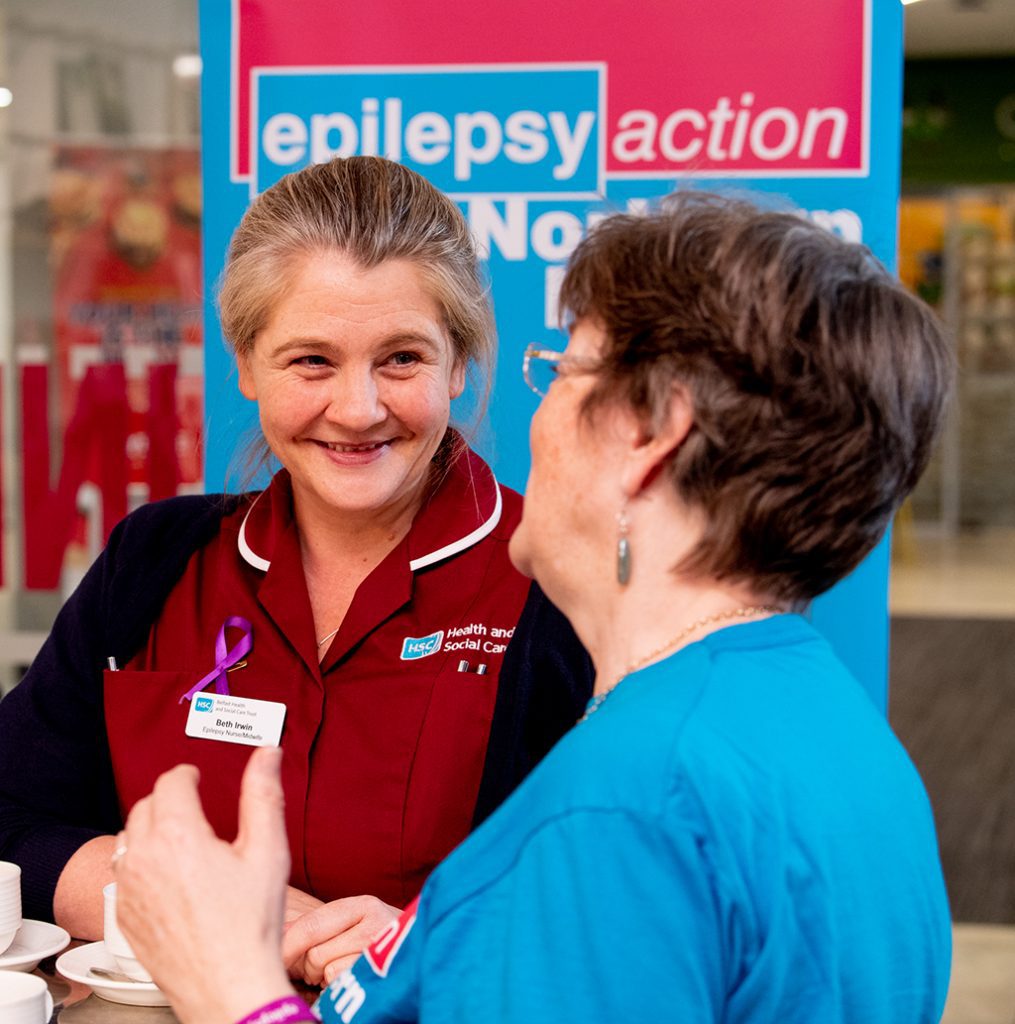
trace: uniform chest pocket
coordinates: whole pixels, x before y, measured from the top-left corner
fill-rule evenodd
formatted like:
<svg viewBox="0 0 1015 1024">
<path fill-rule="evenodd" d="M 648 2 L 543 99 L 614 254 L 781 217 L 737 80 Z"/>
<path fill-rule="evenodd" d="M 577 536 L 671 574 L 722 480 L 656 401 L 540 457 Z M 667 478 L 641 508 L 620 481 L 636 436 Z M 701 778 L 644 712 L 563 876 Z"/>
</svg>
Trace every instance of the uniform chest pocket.
<svg viewBox="0 0 1015 1024">
<path fill-rule="evenodd" d="M 159 775 L 179 764 L 193 764 L 199 768 L 201 775 L 199 788 L 206 815 L 219 836 L 229 840 L 235 836 L 240 777 L 250 753 L 250 747 L 189 737 L 184 733 L 191 702 L 179 700 L 196 682 L 194 672 L 107 670 L 104 674 L 104 712 L 113 770 L 121 812 L 125 816 L 137 801 L 150 793 Z"/>
<path fill-rule="evenodd" d="M 484 674 L 459 668 L 459 656 L 448 659 L 436 678 L 413 762 L 404 817 L 403 860 L 406 876 L 421 885 L 427 875 L 470 831 L 484 765 L 498 686 L 499 662 Z"/>
</svg>

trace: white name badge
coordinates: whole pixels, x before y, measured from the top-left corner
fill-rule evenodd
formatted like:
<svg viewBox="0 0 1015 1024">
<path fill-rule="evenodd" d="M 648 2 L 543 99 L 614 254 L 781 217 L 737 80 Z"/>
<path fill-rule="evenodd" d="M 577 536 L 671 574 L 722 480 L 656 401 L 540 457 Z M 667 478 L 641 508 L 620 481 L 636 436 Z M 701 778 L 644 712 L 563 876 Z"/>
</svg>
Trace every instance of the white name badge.
<svg viewBox="0 0 1015 1024">
<path fill-rule="evenodd" d="M 227 695 L 196 693 L 192 699 L 185 729 L 186 736 L 254 746 L 278 746 L 287 707 L 281 703 Z"/>
</svg>

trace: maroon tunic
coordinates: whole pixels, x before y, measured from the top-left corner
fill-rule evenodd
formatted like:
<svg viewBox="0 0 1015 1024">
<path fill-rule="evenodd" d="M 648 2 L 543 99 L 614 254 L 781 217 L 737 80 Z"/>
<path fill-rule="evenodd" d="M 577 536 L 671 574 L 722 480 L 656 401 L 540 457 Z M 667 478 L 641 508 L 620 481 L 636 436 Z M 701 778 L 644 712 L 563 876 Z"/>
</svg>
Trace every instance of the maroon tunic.
<svg viewBox="0 0 1015 1024">
<path fill-rule="evenodd" d="M 182 761 L 201 768 L 200 792 L 210 822 L 223 839 L 235 837 L 239 781 L 250 747 L 184 735 L 189 703 L 178 699 L 215 665 L 214 640 L 227 616 L 244 616 L 253 625 L 253 648 L 244 666 L 227 674 L 233 695 L 283 702 L 287 708 L 282 738 L 287 827 L 292 855 L 292 884 L 325 900 L 366 893 L 401 906 L 417 893 L 429 872 L 469 831 L 482 771 L 503 653 L 527 596 L 529 584 L 508 562 L 507 543 L 520 515 L 521 497 L 497 484 L 487 465 L 471 452 L 459 460 L 437 493 L 418 515 L 408 535 L 361 584 L 323 662 L 319 664 L 311 608 L 302 569 L 288 475 L 282 471 L 254 503 L 223 519 L 220 535 L 192 557 L 142 649 L 120 672 L 105 672 L 105 712 L 116 782 L 123 813 L 150 791 L 159 773 Z M 442 636 L 426 645 L 406 645 L 406 640 Z M 228 631 L 230 646 L 241 634 Z"/>
</svg>

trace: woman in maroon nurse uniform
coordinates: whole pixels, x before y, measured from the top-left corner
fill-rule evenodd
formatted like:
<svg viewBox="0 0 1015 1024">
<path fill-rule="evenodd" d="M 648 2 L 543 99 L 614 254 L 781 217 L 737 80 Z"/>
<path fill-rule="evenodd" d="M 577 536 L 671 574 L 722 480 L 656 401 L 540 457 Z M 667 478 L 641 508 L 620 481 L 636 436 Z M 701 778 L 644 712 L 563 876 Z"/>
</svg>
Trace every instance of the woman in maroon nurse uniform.
<svg viewBox="0 0 1015 1024">
<path fill-rule="evenodd" d="M 449 425 L 450 407 L 473 370 L 483 392 L 494 353 L 492 320 L 469 229 L 455 205 L 416 174 L 386 160 L 363 157 L 317 165 L 286 177 L 255 200 L 233 237 L 219 298 L 223 331 L 236 356 L 240 391 L 257 404 L 267 457 L 280 466 L 266 490 L 252 495 L 178 498 L 143 508 L 119 525 L 106 550 L 65 607 L 30 673 L 0 708 L 0 857 L 23 864 L 27 914 L 54 918 L 80 938 L 98 937 L 115 832 L 161 772 L 182 761 L 202 767 L 202 798 L 217 833 L 235 836 L 238 786 L 251 730 L 269 743 L 281 733 L 287 826 L 292 858 L 285 954 L 291 970 L 313 982 L 328 980 L 418 891 L 429 872 L 510 789 L 577 716 L 592 687 L 587 659 L 560 615 L 509 564 L 506 547 L 522 505 Z"/>
</svg>

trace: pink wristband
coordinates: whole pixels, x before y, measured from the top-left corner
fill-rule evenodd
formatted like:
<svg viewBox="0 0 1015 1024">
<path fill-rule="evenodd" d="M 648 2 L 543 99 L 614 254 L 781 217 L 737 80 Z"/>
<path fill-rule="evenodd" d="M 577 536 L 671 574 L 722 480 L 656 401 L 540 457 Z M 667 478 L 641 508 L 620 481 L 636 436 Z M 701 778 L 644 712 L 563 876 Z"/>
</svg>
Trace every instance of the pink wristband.
<svg viewBox="0 0 1015 1024">
<path fill-rule="evenodd" d="M 318 1018 L 314 1016 L 307 1004 L 296 995 L 289 995 L 264 1005 L 236 1022 L 236 1024 L 297 1024 L 297 1022 L 311 1022 L 319 1024 Z"/>
</svg>

